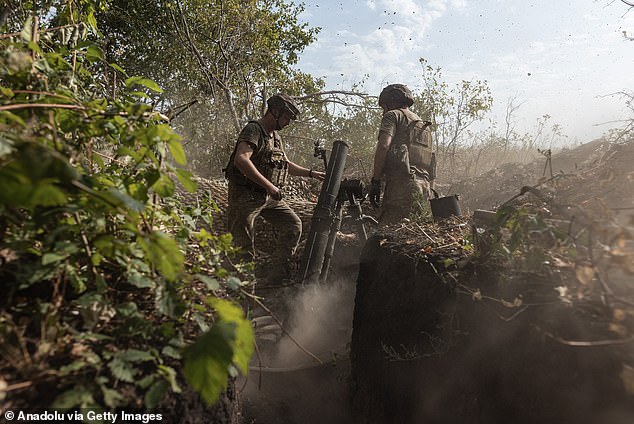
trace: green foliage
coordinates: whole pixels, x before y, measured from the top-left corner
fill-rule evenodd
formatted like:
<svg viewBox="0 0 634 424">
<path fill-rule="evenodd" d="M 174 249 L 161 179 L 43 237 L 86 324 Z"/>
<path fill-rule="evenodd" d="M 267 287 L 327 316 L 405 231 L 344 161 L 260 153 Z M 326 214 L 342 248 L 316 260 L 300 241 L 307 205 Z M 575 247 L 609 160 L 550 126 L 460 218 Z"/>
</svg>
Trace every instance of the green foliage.
<svg viewBox="0 0 634 424">
<path fill-rule="evenodd" d="M 193 0 L 148 2 L 139 0 L 112 0 L 108 8 L 96 14 L 99 26 L 110 37 L 102 46 L 107 62 L 118 62 L 133 75 L 145 75 L 158 83 L 164 92 L 149 92 L 148 95 L 167 116 L 179 118 L 174 121 L 180 133 L 188 139 L 185 149 L 192 160 L 188 166 L 203 175 L 218 172 L 224 166 L 241 125 L 248 119 L 260 117 L 265 97 L 276 91 L 286 91 L 293 94 L 314 91 L 316 81 L 311 77 L 295 69 L 299 53 L 314 40 L 319 30 L 300 22 L 299 17 L 304 9 L 303 5 L 284 0 L 246 1 Z M 186 106 L 195 99 L 195 105 Z M 117 80 L 117 86 L 125 82 Z"/>
<path fill-rule="evenodd" d="M 463 134 L 475 122 L 482 119 L 491 108 L 493 103 L 493 98 L 487 81 L 474 81 L 464 80 L 452 87 L 444 80 L 441 69 L 432 67 L 425 59 L 421 58 L 420 62 L 423 67 L 423 79 L 426 85 L 424 96 L 418 103 L 426 106 L 422 116 L 429 116 L 429 120 L 435 124 L 437 142 L 440 149 L 454 154 Z"/>
<path fill-rule="evenodd" d="M 216 301 L 214 291 L 224 290 L 228 281 L 238 280 L 220 262 L 232 250 L 230 236 L 205 236 L 205 249 L 188 265 L 186 258 L 194 255 L 188 245 L 200 240 L 197 222 L 206 212 L 186 210 L 173 196 L 177 182 L 189 190 L 197 188 L 189 172 L 177 166 L 187 164 L 181 139 L 147 101 L 148 93 L 162 91 L 156 83 L 144 77 L 130 77 L 114 98 L 105 96 L 110 85 L 100 70 L 105 69 L 113 76 L 121 69 L 103 62 L 100 50 L 88 41 L 88 33 L 67 44 L 52 38 L 38 42 L 37 29 L 27 20 L 22 38 L 4 42 L 0 55 L 0 253 L 2 261 L 0 272 L 4 295 L 0 303 L 0 346 L 3 377 L 11 383 L 31 380 L 39 404 L 27 407 L 103 407 L 109 409 L 126 406 L 157 407 L 168 392 L 178 393 L 181 352 L 194 350 L 210 337 L 206 334 L 189 349 L 187 341 L 196 338 L 204 326 L 223 337 L 219 352 L 207 351 L 204 358 L 185 359 L 186 374 L 196 367 L 197 360 L 214 369 L 213 380 L 197 381 L 194 386 L 210 404 L 224 387 L 233 362 L 244 372 L 252 350 L 253 338 L 249 322 L 244 319 L 241 310 L 226 301 Z M 94 28 L 91 2 L 81 1 L 80 10 L 60 7 L 54 19 L 76 21 L 83 18 L 83 27 Z M 19 407 L 23 398 L 11 391 L 6 400 Z M 202 284 L 213 278 L 217 284 Z"/>
<path fill-rule="evenodd" d="M 226 301 L 215 299 L 210 302 L 218 314 L 218 319 L 212 328 L 186 349 L 185 354 L 186 361 L 184 371 L 187 381 L 195 388 L 200 391 L 203 399 L 212 404 L 226 385 L 226 369 L 234 363 L 244 373 L 248 373 L 248 363 L 253 351 L 254 342 L 252 330 L 250 324 L 243 319 L 241 309 Z"/>
<path fill-rule="evenodd" d="M 423 195 L 415 192 L 409 216 L 410 222 L 427 222 L 432 221 L 433 217 L 429 200 Z"/>
<path fill-rule="evenodd" d="M 551 261 L 550 257 L 559 255 L 574 258 L 578 255 L 573 246 L 573 241 L 567 233 L 553 222 L 551 214 L 546 208 L 524 207 L 516 207 L 508 205 L 500 208 L 497 212 L 496 222 L 495 226 L 479 236 L 480 252 L 485 259 L 505 264 L 515 269 L 537 272 L 544 271 Z"/>
</svg>

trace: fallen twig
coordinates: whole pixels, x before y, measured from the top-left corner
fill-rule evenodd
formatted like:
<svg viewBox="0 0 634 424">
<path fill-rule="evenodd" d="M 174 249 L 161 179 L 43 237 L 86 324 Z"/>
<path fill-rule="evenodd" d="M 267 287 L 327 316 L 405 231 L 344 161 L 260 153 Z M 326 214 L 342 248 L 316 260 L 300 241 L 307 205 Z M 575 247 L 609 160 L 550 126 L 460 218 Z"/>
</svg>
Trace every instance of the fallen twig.
<svg viewBox="0 0 634 424">
<path fill-rule="evenodd" d="M 318 357 L 308 350 L 301 345 L 286 329 L 279 318 L 265 305 L 263 303 L 259 298 L 247 292 L 243 289 L 239 290 L 246 296 L 250 298 L 267 312 L 277 323 L 280 327 L 282 331 L 298 348 L 321 364 L 324 364 Z"/>
</svg>

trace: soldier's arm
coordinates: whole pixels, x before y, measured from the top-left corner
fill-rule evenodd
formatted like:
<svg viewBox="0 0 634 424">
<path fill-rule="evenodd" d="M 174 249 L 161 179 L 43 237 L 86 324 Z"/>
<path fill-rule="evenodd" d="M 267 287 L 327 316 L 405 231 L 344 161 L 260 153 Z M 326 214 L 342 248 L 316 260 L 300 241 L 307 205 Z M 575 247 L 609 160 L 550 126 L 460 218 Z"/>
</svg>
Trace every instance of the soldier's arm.
<svg viewBox="0 0 634 424">
<path fill-rule="evenodd" d="M 378 135 L 378 141 L 374 157 L 373 179 L 379 180 L 383 173 L 386 157 L 390 146 L 392 141 L 392 138 L 393 137 L 382 131 Z"/>
<path fill-rule="evenodd" d="M 380 180 L 383 174 L 387 154 L 393 139 L 393 137 L 396 131 L 396 116 L 394 111 L 388 111 L 383 116 L 379 130 L 378 140 L 374 157 L 373 180 Z"/>
<path fill-rule="evenodd" d="M 325 176 L 325 173 L 321 171 L 313 170 L 298 165 L 293 162 L 289 161 L 288 164 L 289 168 L 288 169 L 289 173 L 294 176 L 316 178 L 320 180 L 323 180 Z"/>
</svg>

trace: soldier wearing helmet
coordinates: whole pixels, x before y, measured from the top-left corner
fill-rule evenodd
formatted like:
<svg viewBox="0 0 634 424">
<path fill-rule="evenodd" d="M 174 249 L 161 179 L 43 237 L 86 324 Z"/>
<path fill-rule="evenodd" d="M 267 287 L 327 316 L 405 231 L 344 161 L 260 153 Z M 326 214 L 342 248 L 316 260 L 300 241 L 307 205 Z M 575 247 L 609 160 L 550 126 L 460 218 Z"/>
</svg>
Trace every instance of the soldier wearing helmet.
<svg viewBox="0 0 634 424">
<path fill-rule="evenodd" d="M 286 156 L 282 140 L 278 132 L 284 128 L 299 117 L 299 110 L 294 100 L 286 94 L 276 94 L 267 99 L 267 110 L 259 120 L 249 121 L 241 131 L 225 171 L 228 181 L 228 229 L 232 234 L 235 245 L 244 249 L 252 260 L 254 256 L 254 222 L 258 215 L 273 225 L 278 235 L 277 245 L 272 255 L 272 269 L 280 273 L 279 278 L 287 277 L 287 262 L 295 251 L 301 235 L 302 228 L 300 219 L 282 198 L 282 190 L 288 175 L 324 179 L 325 173 L 303 167 L 292 162 Z"/>
<path fill-rule="evenodd" d="M 402 84 L 391 84 L 383 89 L 379 97 L 379 105 L 384 111 L 379 131 L 377 147 L 375 152 L 373 174 L 370 189 L 370 201 L 376 207 L 381 206 L 379 221 L 384 224 L 393 223 L 407 217 L 413 212 L 429 213 L 428 198 L 433 187 L 434 169 L 432 150 L 430 122 L 423 120 L 408 108 L 414 104 L 413 95 L 407 86 Z M 383 199 L 380 203 L 382 180 L 385 184 Z"/>
</svg>

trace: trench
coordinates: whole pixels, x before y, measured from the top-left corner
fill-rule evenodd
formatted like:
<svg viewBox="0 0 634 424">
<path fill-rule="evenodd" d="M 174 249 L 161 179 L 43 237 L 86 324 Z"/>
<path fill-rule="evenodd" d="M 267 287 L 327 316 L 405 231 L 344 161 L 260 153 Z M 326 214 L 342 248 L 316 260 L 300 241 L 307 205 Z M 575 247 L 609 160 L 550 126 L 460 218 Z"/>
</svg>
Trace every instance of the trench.
<svg viewBox="0 0 634 424">
<path fill-rule="evenodd" d="M 346 255 L 357 260 L 334 264 L 333 280 L 319 287 L 304 287 L 285 294 L 291 308 L 285 321 L 298 341 L 323 361 L 319 364 L 282 335 L 260 341 L 260 354 L 254 358 L 248 379 L 241 381 L 244 423 L 253 423 L 613 423 L 634 423 L 634 399 L 625 389 L 621 378 L 626 346 L 599 345 L 581 346 L 566 344 L 562 340 L 590 340 L 604 337 L 601 313 L 592 305 L 582 309 L 564 306 L 549 282 L 536 279 L 534 275 L 510 275 L 468 263 L 451 280 L 439 272 L 442 260 L 411 256 L 411 249 L 401 249 L 393 234 L 374 234 L 363 247 L 348 248 Z M 519 298 L 523 304 L 512 303 Z"/>
<path fill-rule="evenodd" d="M 383 248 L 385 235 L 369 240 L 362 254 L 357 288 L 351 349 L 354 415 L 356 423 L 509 423 L 630 423 L 634 421 L 634 401 L 625 389 L 621 377 L 625 353 L 619 345 L 568 345 L 561 340 L 595 340 L 602 336 L 605 322 L 601 322 L 601 313 L 592 306 L 583 309 L 566 306 L 558 299 L 550 281 L 537 279 L 532 275 L 506 275 L 497 270 L 467 266 L 453 283 L 442 278 L 429 261 L 415 261 L 397 250 Z M 467 287 L 477 287 L 478 291 L 467 293 Z M 513 302 L 522 298 L 522 305 Z"/>
</svg>

